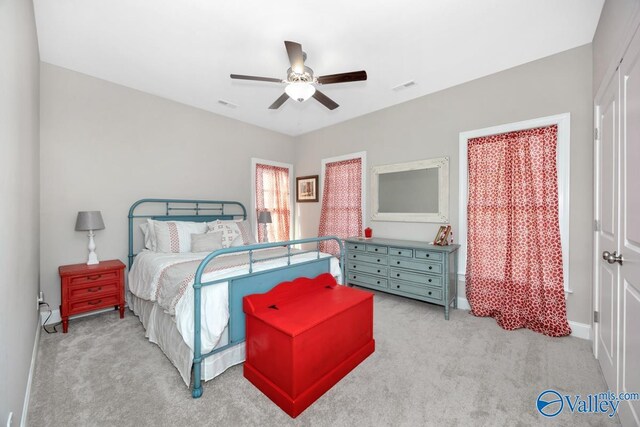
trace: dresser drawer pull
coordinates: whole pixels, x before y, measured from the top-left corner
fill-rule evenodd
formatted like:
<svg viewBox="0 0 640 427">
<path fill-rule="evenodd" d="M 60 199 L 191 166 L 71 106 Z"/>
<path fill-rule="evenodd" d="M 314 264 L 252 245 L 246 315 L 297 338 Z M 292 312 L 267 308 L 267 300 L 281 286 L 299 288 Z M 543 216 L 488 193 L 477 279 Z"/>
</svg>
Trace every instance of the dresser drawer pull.
<svg viewBox="0 0 640 427">
<path fill-rule="evenodd" d="M 358 249 L 358 248 L 357 244 L 355 247 L 354 245 L 354 249 Z"/>
<path fill-rule="evenodd" d="M 402 263 L 399 261 L 397 261 L 397 265 L 400 265 Z"/>
<path fill-rule="evenodd" d="M 401 255 L 403 253 L 400 251 L 398 251 L 398 255 Z"/>
<path fill-rule="evenodd" d="M 88 304 L 91 305 L 97 305 L 101 303 L 102 301 L 101 299 L 97 301 L 89 301 Z"/>
<path fill-rule="evenodd" d="M 429 257 L 430 255 L 431 254 L 426 254 L 426 257 Z"/>
<path fill-rule="evenodd" d="M 428 295 L 431 295 L 433 293 L 430 291 L 428 291 Z"/>
<path fill-rule="evenodd" d="M 101 290 L 102 290 L 102 286 L 98 287 L 92 288 L 88 288 L 87 291 L 89 292 L 97 292 Z"/>
<path fill-rule="evenodd" d="M 397 277 L 400 277 L 400 273 L 397 273 Z"/>
<path fill-rule="evenodd" d="M 432 268 L 432 266 L 429 266 L 428 269 L 431 270 Z"/>
<path fill-rule="evenodd" d="M 381 273 L 381 269 L 380 271 L 378 268 L 377 273 Z"/>
<path fill-rule="evenodd" d="M 400 287 L 400 285 L 397 285 L 398 290 Z"/>
<path fill-rule="evenodd" d="M 358 277 L 355 275 L 353 275 L 353 279 L 356 279 Z"/>
<path fill-rule="evenodd" d="M 380 281 L 378 279 L 377 284 L 380 284 Z"/>
<path fill-rule="evenodd" d="M 102 275 L 101 274 L 97 274 L 99 275 L 87 276 L 88 281 L 89 280 L 96 280 L 100 278 L 101 278 Z"/>
<path fill-rule="evenodd" d="M 377 259 L 378 264 L 380 262 L 382 261 L 379 259 Z"/>
<path fill-rule="evenodd" d="M 373 250 L 377 252 L 378 250 L 378 248 L 376 248 Z"/>
<path fill-rule="evenodd" d="M 432 279 L 428 279 L 428 282 L 431 283 L 432 281 Z"/>
<path fill-rule="evenodd" d="M 352 267 L 353 269 L 357 269 L 355 268 L 358 266 L 354 265 Z"/>
<path fill-rule="evenodd" d="M 354 260 L 356 257 L 356 255 L 353 255 Z"/>
</svg>

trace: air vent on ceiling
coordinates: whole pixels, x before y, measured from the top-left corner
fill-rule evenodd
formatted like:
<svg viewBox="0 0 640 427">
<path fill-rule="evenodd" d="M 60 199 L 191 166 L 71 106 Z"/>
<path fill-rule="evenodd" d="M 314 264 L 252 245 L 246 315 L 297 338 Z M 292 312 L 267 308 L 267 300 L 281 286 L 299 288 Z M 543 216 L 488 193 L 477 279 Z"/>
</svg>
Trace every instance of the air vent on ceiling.
<svg viewBox="0 0 640 427">
<path fill-rule="evenodd" d="M 237 108 L 237 105 L 225 100 L 220 99 L 219 98 L 218 103 L 229 108 Z"/>
<path fill-rule="evenodd" d="M 397 91 L 406 88 L 410 87 L 416 84 L 417 83 L 413 80 L 411 80 L 404 83 L 403 83 L 391 88 L 392 90 Z"/>
</svg>

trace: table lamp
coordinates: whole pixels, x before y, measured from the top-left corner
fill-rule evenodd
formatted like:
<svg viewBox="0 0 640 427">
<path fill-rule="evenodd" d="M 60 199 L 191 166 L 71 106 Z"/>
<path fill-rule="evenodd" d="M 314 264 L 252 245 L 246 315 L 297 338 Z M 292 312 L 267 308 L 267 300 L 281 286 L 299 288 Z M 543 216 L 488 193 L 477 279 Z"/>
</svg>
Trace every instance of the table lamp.
<svg viewBox="0 0 640 427">
<path fill-rule="evenodd" d="M 99 230 L 106 229 L 100 211 L 80 211 L 78 213 L 75 228 L 76 231 L 88 231 L 89 242 L 88 247 L 89 254 L 88 256 L 87 265 L 91 265 L 99 263 L 95 250 L 96 246 L 94 240 L 94 230 Z"/>
<path fill-rule="evenodd" d="M 267 230 L 267 225 L 268 223 L 272 223 L 271 213 L 268 211 L 261 211 L 263 212 L 259 212 L 258 219 L 258 223 L 263 225 L 263 230 L 264 242 L 269 242 Z"/>
</svg>

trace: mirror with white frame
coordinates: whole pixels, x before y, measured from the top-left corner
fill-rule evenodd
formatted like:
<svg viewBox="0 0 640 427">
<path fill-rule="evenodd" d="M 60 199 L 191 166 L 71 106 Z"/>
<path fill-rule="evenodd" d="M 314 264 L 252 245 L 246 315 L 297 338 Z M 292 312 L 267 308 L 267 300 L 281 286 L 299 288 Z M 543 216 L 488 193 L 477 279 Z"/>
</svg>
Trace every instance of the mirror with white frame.
<svg viewBox="0 0 640 427">
<path fill-rule="evenodd" d="M 375 166 L 372 169 L 372 204 L 373 211 L 371 219 L 377 221 L 428 222 L 444 223 L 448 222 L 449 208 L 449 157 L 442 157 L 405 163 Z"/>
</svg>

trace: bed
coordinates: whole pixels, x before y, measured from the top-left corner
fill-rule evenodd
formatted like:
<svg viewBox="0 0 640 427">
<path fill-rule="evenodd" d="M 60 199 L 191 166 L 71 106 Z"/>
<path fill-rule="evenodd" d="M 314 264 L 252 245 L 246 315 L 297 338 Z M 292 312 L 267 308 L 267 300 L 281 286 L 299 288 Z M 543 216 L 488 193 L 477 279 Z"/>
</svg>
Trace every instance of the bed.
<svg viewBox="0 0 640 427">
<path fill-rule="evenodd" d="M 242 299 L 245 295 L 266 292 L 279 283 L 301 277 L 313 277 L 326 272 L 332 273 L 342 284 L 344 259 L 343 243 L 337 237 L 327 237 L 257 244 L 251 236 L 245 208 L 240 202 L 231 201 L 165 199 L 142 199 L 132 205 L 128 214 L 129 252 L 128 256 L 129 266 L 127 300 L 128 306 L 141 320 L 147 338 L 159 346 L 178 371 L 188 388 L 193 373 L 192 397 L 197 398 L 203 394 L 202 381 L 211 380 L 231 366 L 244 362 L 245 317 L 242 308 Z M 320 252 L 320 241 L 335 240 L 340 248 L 339 258 Z M 204 252 L 197 242 L 221 239 L 222 248 L 217 241 Z"/>
</svg>

